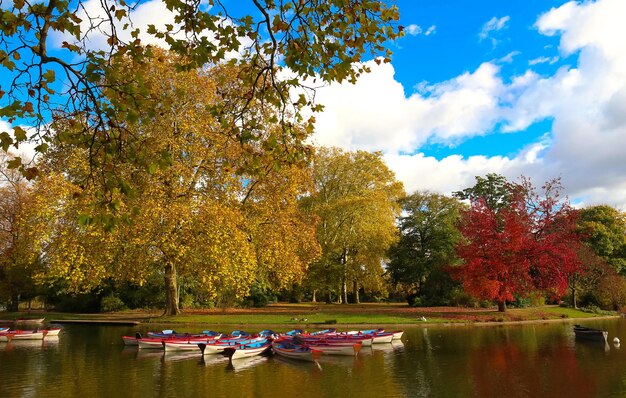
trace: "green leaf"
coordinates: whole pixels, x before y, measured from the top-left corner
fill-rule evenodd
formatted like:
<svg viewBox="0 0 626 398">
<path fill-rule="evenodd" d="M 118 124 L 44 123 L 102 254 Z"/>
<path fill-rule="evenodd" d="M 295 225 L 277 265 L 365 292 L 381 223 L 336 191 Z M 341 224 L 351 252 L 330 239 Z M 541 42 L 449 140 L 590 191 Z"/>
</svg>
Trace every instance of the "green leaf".
<svg viewBox="0 0 626 398">
<path fill-rule="evenodd" d="M 89 215 L 85 214 L 80 214 L 78 217 L 78 221 L 81 226 L 86 226 L 90 225 L 93 221 L 93 217 Z"/>
<path fill-rule="evenodd" d="M 7 152 L 9 148 L 13 143 L 13 140 L 11 136 L 6 132 L 2 132 L 1 134 L 0 132 L 0 146 L 2 147 L 3 151 Z"/>
<path fill-rule="evenodd" d="M 42 78 L 48 82 L 54 82 L 55 80 L 55 73 L 53 70 L 49 69 L 42 75 Z"/>
<path fill-rule="evenodd" d="M 17 157 L 7 162 L 7 168 L 10 169 L 17 169 L 21 167 L 22 165 L 22 159 L 19 157 Z"/>
<path fill-rule="evenodd" d="M 127 15 L 126 10 L 124 9 L 119 9 L 115 11 L 115 17 L 119 20 L 120 20 Z"/>
<path fill-rule="evenodd" d="M 14 134 L 16 142 L 18 142 L 18 143 L 26 140 L 27 138 L 26 131 L 20 127 L 18 126 L 16 127 L 14 127 Z"/>
</svg>

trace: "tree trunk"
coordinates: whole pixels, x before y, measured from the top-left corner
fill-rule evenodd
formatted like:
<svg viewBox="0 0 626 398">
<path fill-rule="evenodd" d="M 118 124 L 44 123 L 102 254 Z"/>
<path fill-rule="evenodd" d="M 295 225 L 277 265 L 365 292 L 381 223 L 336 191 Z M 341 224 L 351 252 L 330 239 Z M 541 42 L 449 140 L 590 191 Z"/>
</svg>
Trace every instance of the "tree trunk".
<svg viewBox="0 0 626 398">
<path fill-rule="evenodd" d="M 353 281 L 353 288 L 355 300 L 355 303 L 358 304 L 360 303 L 359 292 L 359 288 L 358 283 L 357 281 Z"/>
<path fill-rule="evenodd" d="M 180 314 L 178 289 L 177 282 L 177 277 L 176 270 L 174 264 L 168 263 L 165 267 L 165 277 L 164 275 L 165 283 L 165 291 L 166 295 L 165 300 L 165 311 L 164 315 L 175 315 Z"/>
<path fill-rule="evenodd" d="M 348 304 L 347 293 L 347 250 L 345 249 L 343 250 L 342 259 L 343 271 L 341 293 L 343 297 L 343 302 L 344 304 Z"/>
<path fill-rule="evenodd" d="M 505 312 L 506 310 L 506 301 L 498 301 L 498 311 L 501 312 Z"/>
<path fill-rule="evenodd" d="M 572 304 L 574 309 L 578 309 L 577 305 L 577 301 L 576 288 L 574 287 L 571 288 L 572 294 Z"/>
<path fill-rule="evenodd" d="M 7 311 L 10 312 L 15 312 L 19 311 L 19 307 L 20 295 L 17 293 L 11 295 L 11 298 L 7 306 Z"/>
<path fill-rule="evenodd" d="M 312 295 L 312 302 L 315 303 L 316 303 L 316 291 L 318 290 L 314 289 L 313 288 Z"/>
</svg>

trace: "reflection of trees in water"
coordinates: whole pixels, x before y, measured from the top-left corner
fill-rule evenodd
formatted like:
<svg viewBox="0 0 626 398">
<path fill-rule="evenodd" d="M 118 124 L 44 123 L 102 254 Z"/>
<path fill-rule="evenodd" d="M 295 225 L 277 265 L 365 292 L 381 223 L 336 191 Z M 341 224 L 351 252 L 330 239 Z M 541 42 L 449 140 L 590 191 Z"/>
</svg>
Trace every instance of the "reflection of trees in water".
<svg viewBox="0 0 626 398">
<path fill-rule="evenodd" d="M 403 379 L 405 396 L 453 397 L 470 396 L 485 397 L 502 396 L 506 397 L 529 396 L 563 396 L 576 397 L 605 396 L 603 390 L 625 391 L 620 373 L 626 366 L 616 366 L 610 372 L 600 372 L 592 365 L 605 355 L 601 344 L 589 352 L 589 358 L 580 358 L 578 347 L 573 347 L 569 333 L 570 325 L 539 325 L 523 325 L 511 327 L 446 327 L 412 330 L 407 335 L 404 354 L 392 357 L 397 379 Z M 620 385 L 611 387 L 611 380 Z M 613 349 L 610 355 L 617 354 L 617 350 Z M 618 358 L 626 360 L 622 354 Z"/>
</svg>

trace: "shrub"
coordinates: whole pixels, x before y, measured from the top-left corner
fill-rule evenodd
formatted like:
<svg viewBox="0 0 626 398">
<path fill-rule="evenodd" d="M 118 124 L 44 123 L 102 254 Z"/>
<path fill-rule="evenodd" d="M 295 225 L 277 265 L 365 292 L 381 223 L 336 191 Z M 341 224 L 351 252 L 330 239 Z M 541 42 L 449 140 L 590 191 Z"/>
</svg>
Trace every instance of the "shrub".
<svg viewBox="0 0 626 398">
<path fill-rule="evenodd" d="M 109 295 L 101 299 L 101 312 L 110 312 L 117 311 L 121 310 L 125 308 L 125 304 L 120 298 L 115 295 Z"/>
</svg>

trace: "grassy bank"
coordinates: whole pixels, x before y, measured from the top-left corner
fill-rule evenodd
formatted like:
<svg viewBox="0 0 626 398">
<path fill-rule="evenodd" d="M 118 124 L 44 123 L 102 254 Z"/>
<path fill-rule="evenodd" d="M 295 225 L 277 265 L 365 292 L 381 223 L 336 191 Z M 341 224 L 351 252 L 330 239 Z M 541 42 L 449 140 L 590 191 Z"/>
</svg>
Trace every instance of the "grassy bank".
<svg viewBox="0 0 626 398">
<path fill-rule="evenodd" d="M 181 315 L 165 317 L 158 311 L 138 310 L 99 314 L 79 314 L 48 312 L 38 312 L 0 313 L 0 319 L 46 318 L 48 320 L 89 319 L 102 320 L 134 320 L 144 323 L 167 324 L 251 325 L 273 325 L 286 327 L 326 325 L 402 325 L 500 323 L 538 321 L 564 319 L 581 319 L 605 316 L 557 306 L 546 306 L 527 308 L 514 308 L 502 313 L 493 308 L 487 309 L 475 309 L 456 307 L 424 307 L 417 308 L 409 307 L 405 304 L 353 304 L 349 305 L 317 304 L 275 304 L 259 309 L 233 309 L 187 310 Z"/>
</svg>

